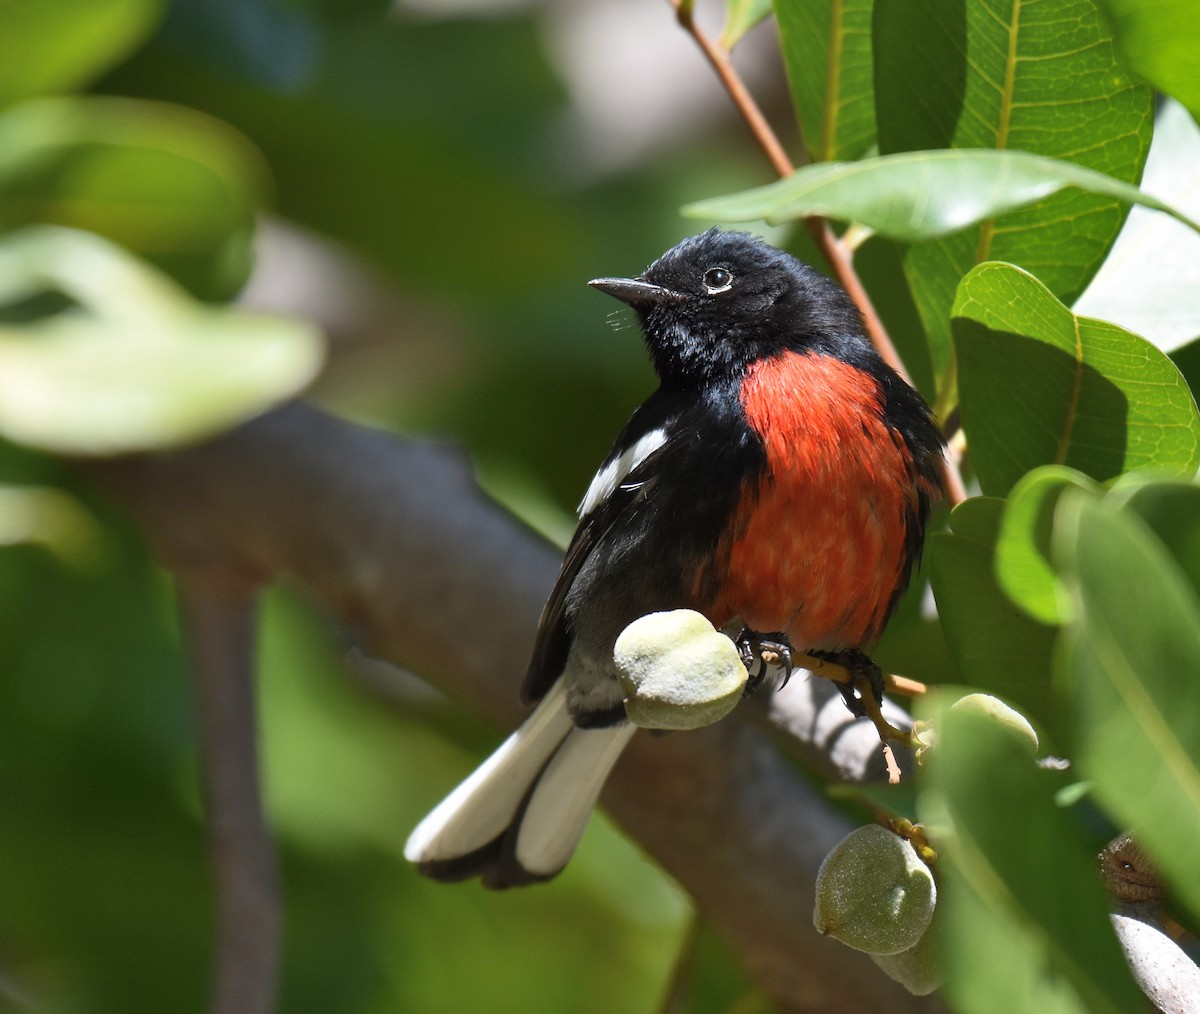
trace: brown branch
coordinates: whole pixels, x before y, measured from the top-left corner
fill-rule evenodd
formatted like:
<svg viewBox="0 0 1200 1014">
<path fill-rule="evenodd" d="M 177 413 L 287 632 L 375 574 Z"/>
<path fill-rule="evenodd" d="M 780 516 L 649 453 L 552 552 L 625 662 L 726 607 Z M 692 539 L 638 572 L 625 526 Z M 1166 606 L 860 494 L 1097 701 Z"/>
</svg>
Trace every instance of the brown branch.
<svg viewBox="0 0 1200 1014">
<path fill-rule="evenodd" d="M 719 41 L 712 38 L 696 23 L 692 3 L 688 0 L 669 0 L 680 24 L 692 37 L 704 54 L 777 175 L 785 179 L 795 171 L 795 166 L 732 63 L 730 51 Z M 881 318 L 854 267 L 851 251 L 838 238 L 824 217 L 810 214 L 803 221 L 839 282 L 858 308 L 868 335 L 885 362 L 912 386 L 911 378 Z M 953 505 L 966 499 L 965 487 L 956 463 L 944 458 L 942 470 L 947 499 Z"/>
<path fill-rule="evenodd" d="M 255 586 L 219 563 L 217 567 L 180 568 L 177 575 L 184 623 L 196 686 L 201 767 L 211 862 L 216 892 L 216 936 L 213 990 L 210 1009 L 214 1014 L 270 1014 L 274 1009 L 280 946 L 281 915 L 275 853 L 262 808 L 256 746 L 255 696 Z"/>
<path fill-rule="evenodd" d="M 729 50 L 706 34 L 695 22 L 692 3 L 679 0 L 668 0 L 674 8 L 680 25 L 691 35 L 708 60 L 775 171 L 781 177 L 790 176 L 794 170 L 794 165 L 732 63 Z"/>
<path fill-rule="evenodd" d="M 293 404 L 203 446 L 169 456 L 136 458 L 94 466 L 93 475 L 133 511 L 168 564 L 190 570 L 215 559 L 249 574 L 289 575 L 361 631 L 376 651 L 435 680 L 505 730 L 521 719 L 516 687 L 525 667 L 543 601 L 555 578 L 562 555 L 482 496 L 462 459 L 444 448 L 403 442 Z M 815 872 L 823 856 L 851 827 L 754 728 L 737 716 L 706 730 L 661 736 L 639 734 L 616 769 L 602 798 L 608 811 L 695 899 L 700 910 L 731 943 L 755 979 L 785 1011 L 871 1010 L 915 1011 L 931 1009 L 890 981 L 861 955 L 816 934 L 811 921 Z"/>
</svg>

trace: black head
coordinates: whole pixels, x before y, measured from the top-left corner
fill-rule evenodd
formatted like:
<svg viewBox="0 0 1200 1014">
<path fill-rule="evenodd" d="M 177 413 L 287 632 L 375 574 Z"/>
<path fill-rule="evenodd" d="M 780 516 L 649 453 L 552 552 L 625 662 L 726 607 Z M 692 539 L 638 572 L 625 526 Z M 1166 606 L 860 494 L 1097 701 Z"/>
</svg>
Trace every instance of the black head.
<svg viewBox="0 0 1200 1014">
<path fill-rule="evenodd" d="M 797 259 L 748 234 L 713 229 L 678 243 L 634 279 L 599 278 L 589 284 L 631 305 L 638 314 L 656 370 L 664 384 L 697 383 L 739 375 L 750 363 L 789 350 L 817 349 L 834 354 L 857 356 L 870 353 L 856 308 L 838 285 Z"/>
</svg>

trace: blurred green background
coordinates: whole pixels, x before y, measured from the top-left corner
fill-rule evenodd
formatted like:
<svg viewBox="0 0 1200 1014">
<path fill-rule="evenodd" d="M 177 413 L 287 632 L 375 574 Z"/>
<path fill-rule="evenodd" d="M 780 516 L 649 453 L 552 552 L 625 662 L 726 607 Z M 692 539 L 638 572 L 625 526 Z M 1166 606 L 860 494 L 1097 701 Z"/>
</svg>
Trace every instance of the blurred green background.
<svg viewBox="0 0 1200 1014">
<path fill-rule="evenodd" d="M 324 327 L 329 357 L 311 395 L 330 410 L 368 423 L 456 440 L 468 450 L 488 490 L 554 539 L 568 535 L 574 504 L 617 429 L 653 383 L 632 320 L 582 284 L 595 275 L 633 273 L 696 226 L 677 217 L 681 203 L 765 181 L 770 174 L 665 2 L 374 2 L 370 0 L 130 0 L 10 3 L 0 8 L 0 235 L 42 222 L 85 228 L 115 241 L 182 284 L 203 316 L 240 292 L 241 308 L 301 315 Z M 197 782 L 193 708 L 170 583 L 132 527 L 54 456 L 0 444 L 0 483 L 70 491 L 33 514 L 26 493 L 0 510 L 0 649 L 0 1010 L 85 1014 L 203 1010 L 207 1002 L 212 911 Z M 346 634 L 286 588 L 267 597 L 261 636 L 261 720 L 267 803 L 281 855 L 287 919 L 280 1009 L 287 1012 L 632 1011 L 657 1009 L 692 926 L 687 899 L 600 818 L 575 860 L 553 888 L 491 896 L 474 884 L 450 889 L 421 881 L 400 855 L 408 830 L 499 738 L 439 697 L 413 692 L 414 708 L 403 714 L 372 691 Z M 761 1009 L 722 948 L 701 929 L 698 1010 Z M 79 295 L 90 274 L 45 285 L 8 280 L 7 324 L 43 313 L 47 287 L 95 310 L 95 327 L 106 326 L 105 292 Z M 769 110 L 785 110 L 786 90 L 767 27 L 738 52 Z M 92 435 L 69 427 L 58 409 L 35 445 L 69 450 Z M 299 386 L 312 357 L 300 354 L 291 384 Z"/>
</svg>

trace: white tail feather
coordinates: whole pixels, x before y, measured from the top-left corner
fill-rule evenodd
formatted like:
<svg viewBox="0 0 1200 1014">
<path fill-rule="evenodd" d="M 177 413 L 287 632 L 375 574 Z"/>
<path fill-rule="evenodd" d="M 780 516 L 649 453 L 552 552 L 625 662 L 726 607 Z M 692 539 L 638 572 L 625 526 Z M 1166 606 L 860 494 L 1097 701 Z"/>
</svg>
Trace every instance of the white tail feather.
<svg viewBox="0 0 1200 1014">
<path fill-rule="evenodd" d="M 627 724 L 591 729 L 575 727 L 568 710 L 566 688 L 560 679 L 520 728 L 423 820 L 411 834 L 405 846 L 405 857 L 434 878 L 455 880 L 480 874 L 487 886 L 501 887 L 547 879 L 560 871 L 577 847 L 605 780 L 636 727 Z"/>
<path fill-rule="evenodd" d="M 566 707 L 566 690 L 560 680 L 518 729 L 478 768 L 433 810 L 412 832 L 405 846 L 405 858 L 414 863 L 447 861 L 471 852 L 491 842 L 510 825 L 531 784 L 574 726 Z"/>
<path fill-rule="evenodd" d="M 550 876 L 563 868 L 577 847 L 606 778 L 636 728 L 631 724 L 625 723 L 617 726 L 594 729 L 573 729 L 556 752 L 532 792 L 516 835 L 515 858 L 523 869 L 536 876 Z"/>
</svg>

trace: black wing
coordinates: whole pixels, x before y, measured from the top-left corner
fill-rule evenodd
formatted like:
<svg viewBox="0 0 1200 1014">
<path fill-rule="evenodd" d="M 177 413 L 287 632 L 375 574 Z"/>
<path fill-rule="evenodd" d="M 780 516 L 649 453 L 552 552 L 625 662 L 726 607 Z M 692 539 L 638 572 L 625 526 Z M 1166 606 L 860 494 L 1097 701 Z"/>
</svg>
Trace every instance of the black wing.
<svg viewBox="0 0 1200 1014">
<path fill-rule="evenodd" d="M 624 514 L 641 501 L 654 485 L 659 464 L 666 456 L 683 403 L 682 397 L 660 389 L 635 412 L 618 437 L 614 447 L 597 473 L 598 477 L 641 439 L 661 429 L 667 440 L 648 454 L 616 482 L 604 498 L 584 513 L 568 547 L 559 576 L 542 613 L 532 658 L 521 691 L 522 700 L 529 703 L 541 698 L 562 672 L 571 646 L 572 634 L 567 622 L 566 607 L 569 592 L 586 560 Z"/>
</svg>

